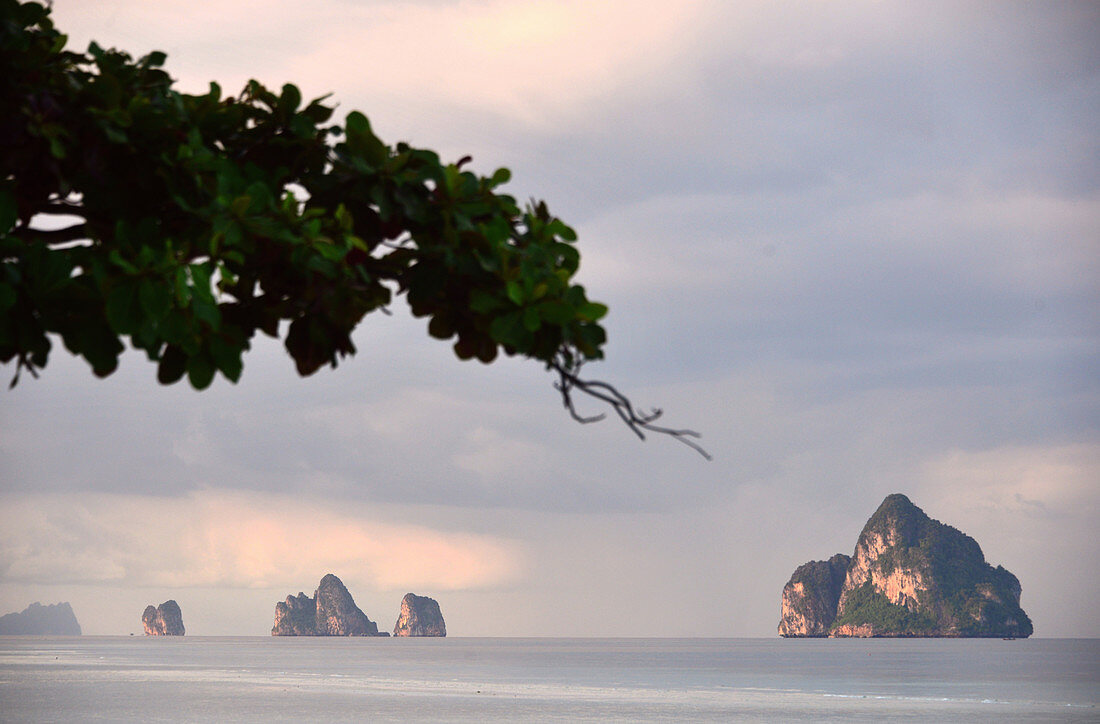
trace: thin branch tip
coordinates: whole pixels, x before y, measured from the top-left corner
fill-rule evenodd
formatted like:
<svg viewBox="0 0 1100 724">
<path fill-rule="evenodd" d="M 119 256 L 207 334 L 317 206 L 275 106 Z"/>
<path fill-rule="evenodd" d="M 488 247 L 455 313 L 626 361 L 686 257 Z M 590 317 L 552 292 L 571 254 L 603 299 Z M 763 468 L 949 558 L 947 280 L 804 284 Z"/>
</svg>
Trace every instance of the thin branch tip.
<svg viewBox="0 0 1100 724">
<path fill-rule="evenodd" d="M 646 439 L 643 431 L 667 435 L 692 448 L 708 461 L 714 460 L 707 451 L 689 438 L 702 438 L 698 432 L 686 429 L 673 429 L 652 424 L 664 414 L 661 408 L 654 408 L 647 414 L 636 409 L 628 398 L 609 383 L 597 380 L 584 380 L 578 376 L 581 363 L 574 362 L 571 355 L 548 363 L 548 367 L 558 374 L 558 379 L 553 385 L 562 395 L 563 403 L 573 419 L 584 424 L 604 419 L 606 415 L 584 416 L 576 411 L 572 393 L 575 389 L 610 405 L 626 426 L 642 440 Z"/>
</svg>

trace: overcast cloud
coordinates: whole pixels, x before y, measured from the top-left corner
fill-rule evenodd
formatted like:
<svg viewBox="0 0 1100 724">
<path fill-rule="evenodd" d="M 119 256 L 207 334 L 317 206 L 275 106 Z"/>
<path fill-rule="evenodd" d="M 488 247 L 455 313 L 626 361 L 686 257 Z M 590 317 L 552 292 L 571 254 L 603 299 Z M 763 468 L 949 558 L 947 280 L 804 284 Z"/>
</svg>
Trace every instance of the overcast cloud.
<svg viewBox="0 0 1100 724">
<path fill-rule="evenodd" d="M 610 308 L 608 359 L 589 372 L 614 382 L 641 404 L 663 407 L 668 424 L 699 429 L 713 463 L 668 439 L 637 440 L 619 424 L 573 424 L 539 365 L 515 360 L 462 364 L 397 303 L 394 316 L 367 320 L 354 338 L 360 354 L 302 381 L 276 342 L 259 340 L 236 387 L 220 381 L 203 393 L 155 384 L 155 369 L 135 353 L 102 382 L 59 348 L 39 381 L 24 377 L 0 407 L 0 613 L 33 602 L 71 601 L 86 634 L 135 631 L 144 605 L 175 597 L 193 634 L 265 634 L 276 602 L 334 572 L 385 629 L 407 590 L 439 598 L 451 635 L 774 636 L 782 586 L 798 564 L 851 550 L 864 522 L 886 494 L 902 491 L 929 514 L 977 538 L 990 561 L 1017 573 L 1038 636 L 1100 636 L 1089 602 L 1100 596 L 1094 568 L 1100 480 L 1100 11 L 1093 3 L 685 2 L 351 2 L 55 0 L 54 20 L 78 50 L 92 40 L 139 54 L 160 48 L 184 91 L 201 92 L 212 79 L 232 93 L 252 76 L 272 86 L 295 81 L 308 97 L 332 92 L 340 114 L 360 108 L 384 139 L 434 148 L 450 159 L 472 153 L 476 170 L 513 169 L 512 195 L 542 198 L 580 233 L 582 283 Z"/>
</svg>

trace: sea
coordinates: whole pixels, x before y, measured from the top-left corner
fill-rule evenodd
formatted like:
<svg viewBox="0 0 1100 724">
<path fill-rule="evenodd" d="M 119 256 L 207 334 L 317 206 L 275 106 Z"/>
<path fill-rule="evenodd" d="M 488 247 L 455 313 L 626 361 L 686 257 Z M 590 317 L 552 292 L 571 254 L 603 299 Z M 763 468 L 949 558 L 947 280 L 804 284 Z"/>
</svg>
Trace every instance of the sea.
<svg viewBox="0 0 1100 724">
<path fill-rule="evenodd" d="M 280 721 L 431 722 L 538 721 L 555 722 L 841 722 L 1100 722 L 1100 640 L 1094 639 L 805 639 L 373 638 L 23 636 L 0 638 L 0 722 L 273 722 Z"/>
</svg>

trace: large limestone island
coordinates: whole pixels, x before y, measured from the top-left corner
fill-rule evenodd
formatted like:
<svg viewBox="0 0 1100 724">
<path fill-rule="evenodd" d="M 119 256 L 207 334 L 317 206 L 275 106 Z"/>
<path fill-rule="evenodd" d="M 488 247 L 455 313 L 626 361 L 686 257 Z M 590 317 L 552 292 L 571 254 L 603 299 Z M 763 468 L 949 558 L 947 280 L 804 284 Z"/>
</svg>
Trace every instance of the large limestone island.
<svg viewBox="0 0 1100 724">
<path fill-rule="evenodd" d="M 0 616 L 0 635 L 45 635 L 78 636 L 82 634 L 81 628 L 69 603 L 63 602 L 56 604 L 46 605 L 36 602 L 29 605 L 24 611 Z"/>
<path fill-rule="evenodd" d="M 145 636 L 184 636 L 185 632 L 181 609 L 175 600 L 169 600 L 157 607 L 150 605 L 143 611 L 142 620 Z"/>
<path fill-rule="evenodd" d="M 437 601 L 431 598 L 408 593 L 404 597 L 401 602 L 399 615 L 392 634 L 396 637 L 446 637 L 445 623 Z"/>
<path fill-rule="evenodd" d="M 786 637 L 985 637 L 1023 638 L 1032 634 L 1032 623 L 1019 604 L 1021 588 L 1018 578 L 1002 567 L 988 565 L 977 541 L 954 528 L 929 517 L 902 494 L 889 495 L 863 527 L 852 558 L 839 553 L 826 561 L 813 561 L 798 567 L 784 588 L 779 635 Z"/>
<path fill-rule="evenodd" d="M 272 631 L 272 636 L 389 636 L 386 632 L 379 633 L 376 623 L 371 621 L 355 604 L 353 598 L 339 578 L 332 574 L 327 574 L 322 579 L 313 597 L 308 597 L 302 592 L 276 604 L 274 624 Z"/>
</svg>

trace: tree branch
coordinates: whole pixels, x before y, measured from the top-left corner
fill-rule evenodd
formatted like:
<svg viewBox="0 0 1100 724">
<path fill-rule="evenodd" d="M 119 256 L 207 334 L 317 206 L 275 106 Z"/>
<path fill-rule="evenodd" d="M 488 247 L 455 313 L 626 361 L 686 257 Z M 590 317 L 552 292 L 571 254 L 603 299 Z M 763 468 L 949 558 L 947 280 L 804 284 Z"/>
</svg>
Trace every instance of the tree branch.
<svg viewBox="0 0 1100 724">
<path fill-rule="evenodd" d="M 19 380 L 21 370 L 26 369 L 33 378 L 37 379 L 38 377 L 34 364 L 29 355 L 21 352 L 16 361 L 16 368 L 15 373 L 8 387 L 9 390 L 15 388 Z"/>
<path fill-rule="evenodd" d="M 690 438 L 701 438 L 700 433 L 691 430 L 666 428 L 652 424 L 662 415 L 662 411 L 656 408 L 647 414 L 637 410 L 629 399 L 610 384 L 596 380 L 583 380 L 578 375 L 580 364 L 571 364 L 559 357 L 547 365 L 557 373 L 559 379 L 554 385 L 562 394 L 563 404 L 575 421 L 586 424 L 603 420 L 607 415 L 583 416 L 576 411 L 572 394 L 574 390 L 578 390 L 609 405 L 626 425 L 641 439 L 645 440 L 644 431 L 668 435 L 693 449 L 707 460 L 712 460 L 712 456 L 704 449 Z"/>
</svg>

